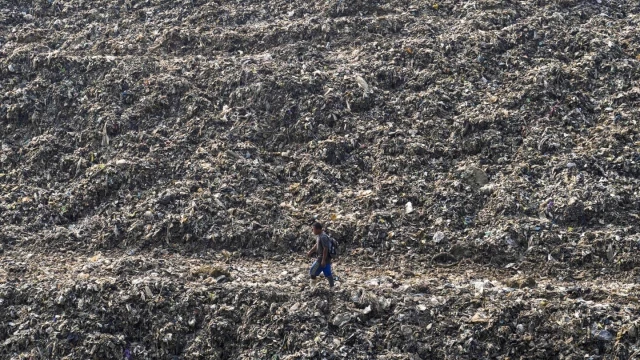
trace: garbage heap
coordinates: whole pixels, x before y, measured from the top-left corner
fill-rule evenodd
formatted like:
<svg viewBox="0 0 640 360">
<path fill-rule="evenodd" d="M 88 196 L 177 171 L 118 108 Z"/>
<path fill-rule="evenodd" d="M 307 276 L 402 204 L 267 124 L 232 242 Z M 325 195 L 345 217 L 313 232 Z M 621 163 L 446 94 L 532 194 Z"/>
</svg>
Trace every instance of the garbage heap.
<svg viewBox="0 0 640 360">
<path fill-rule="evenodd" d="M 177 7 L 173 1 L 12 1 L 2 11 L 0 50 L 2 196 L 0 200 L 3 245 L 41 248 L 106 249 L 120 247 L 156 247 L 300 250 L 308 222 L 316 215 L 350 245 L 403 250 L 408 248 L 435 254 L 457 244 L 478 255 L 473 261 L 509 261 L 525 255 L 537 258 L 559 246 L 573 259 L 580 256 L 572 243 L 593 235 L 616 250 L 628 248 L 638 230 L 638 100 L 639 92 L 638 3 L 624 0 L 614 3 L 499 1 L 454 2 L 312 1 L 303 6 L 282 1 L 220 4 L 201 0 L 186 1 Z M 439 231 L 445 234 L 444 241 L 432 241 Z"/>
<path fill-rule="evenodd" d="M 338 359 L 416 359 L 477 358 L 518 359 L 578 358 L 599 359 L 612 358 L 633 359 L 638 352 L 638 297 L 640 286 L 604 276 L 594 279 L 569 278 L 562 280 L 526 275 L 529 265 L 498 271 L 469 266 L 465 270 L 426 266 L 417 262 L 394 262 L 378 265 L 377 272 L 366 268 L 373 262 L 369 253 L 357 254 L 360 260 L 337 263 L 335 267 L 340 278 L 336 289 L 329 291 L 324 278 L 310 285 L 306 275 L 308 265 L 292 256 L 266 261 L 207 255 L 196 258 L 158 252 L 152 255 L 105 254 L 65 256 L 63 265 L 60 256 L 24 257 L 2 258 L 0 273 L 10 280 L 0 284 L 0 310 L 1 357 L 8 359 L 158 359 Z"/>
<path fill-rule="evenodd" d="M 113 259 L 165 253 L 190 259 L 190 255 L 225 251 L 266 264 L 279 256 L 304 253 L 310 247 L 309 222 L 320 219 L 348 253 L 373 254 L 370 259 L 449 269 L 462 276 L 467 268 L 515 270 L 560 282 L 578 278 L 591 282 L 605 278 L 613 284 L 631 284 L 637 280 L 639 193 L 640 6 L 637 1 L 418 1 L 308 1 L 302 5 L 284 0 L 235 2 L 146 0 L 37 0 L 29 1 L 5 0 L 0 10 L 0 256 L 4 263 L 22 262 L 31 266 L 47 256 L 62 270 L 68 260 L 101 252 Z M 26 279 L 22 265 L 4 269 L 1 302 L 26 305 L 21 310 L 0 310 L 3 320 L 30 313 L 43 319 L 1 324 L 0 341 L 12 341 L 15 331 L 25 331 L 11 354 L 34 350 L 42 357 L 73 353 L 67 346 L 82 344 L 73 356 L 87 358 L 88 339 L 80 335 L 46 343 L 59 349 L 46 353 L 41 334 L 27 328 L 39 321 L 110 327 L 94 333 L 113 337 L 113 350 L 134 338 L 122 325 L 111 325 L 65 300 L 56 305 L 49 284 L 75 290 L 75 283 L 45 282 L 46 273 Z M 73 291 L 99 293 L 99 311 L 132 314 L 109 299 L 131 289 L 133 278 L 123 276 L 124 284 Z M 587 314 L 572 317 L 576 331 L 567 347 L 592 335 L 595 313 L 614 318 L 614 313 L 589 303 Z M 167 317 L 178 298 L 189 312 L 202 300 L 181 290 L 186 280 L 174 280 L 165 308 L 142 308 Z M 239 342 L 231 351 L 208 345 L 209 357 L 238 356 L 251 346 Z M 37 310 L 36 304 L 49 301 L 74 317 L 48 318 L 54 311 Z M 368 328 L 371 334 L 353 341 L 382 347 L 378 324 Z M 187 334 L 190 326 L 167 319 L 170 334 Z M 167 352 L 149 352 L 149 357 L 187 354 L 182 342 Z M 541 344 L 535 338 L 505 342 L 503 350 L 530 343 Z M 546 309 L 534 326 L 556 326 Z M 146 340 L 145 349 L 160 349 L 163 339 Z M 241 284 L 237 290 L 219 290 L 241 299 L 246 295 Z M 254 300 L 292 305 L 284 300 L 268 300 L 267 295 Z M 490 352 L 474 334 L 472 345 Z M 454 288 L 444 288 L 439 296 L 455 296 Z M 164 288 L 148 285 L 154 298 Z M 399 326 L 394 336 L 409 336 Z M 606 346 L 598 349 L 600 355 L 614 350 Z M 580 354 L 600 356 L 590 349 Z"/>
</svg>

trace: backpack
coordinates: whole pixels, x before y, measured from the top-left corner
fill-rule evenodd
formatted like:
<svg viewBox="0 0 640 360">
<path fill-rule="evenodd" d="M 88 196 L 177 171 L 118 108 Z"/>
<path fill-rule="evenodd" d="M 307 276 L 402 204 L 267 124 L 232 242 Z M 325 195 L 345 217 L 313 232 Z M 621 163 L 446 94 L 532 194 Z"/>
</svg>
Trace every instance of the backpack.
<svg viewBox="0 0 640 360">
<path fill-rule="evenodd" d="M 329 256 L 332 258 L 334 258 L 338 256 L 339 254 L 339 242 L 331 236 L 327 235 L 329 238 L 331 242 L 331 245 L 329 249 Z"/>
</svg>

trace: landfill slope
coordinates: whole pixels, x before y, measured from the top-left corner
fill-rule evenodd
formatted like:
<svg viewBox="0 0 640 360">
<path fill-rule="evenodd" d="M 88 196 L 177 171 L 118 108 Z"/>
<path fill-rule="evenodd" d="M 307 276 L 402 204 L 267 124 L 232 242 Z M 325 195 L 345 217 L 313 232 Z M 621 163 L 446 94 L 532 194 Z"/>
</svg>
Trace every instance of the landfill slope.
<svg viewBox="0 0 640 360">
<path fill-rule="evenodd" d="M 282 257 L 263 262 L 208 254 L 196 258 L 156 251 L 153 255 L 112 253 L 70 257 L 61 265 L 59 255 L 40 256 L 37 262 L 29 255 L 3 259 L 0 274 L 12 280 L 0 286 L 0 300 L 3 307 L 0 329 L 3 336 L 2 359 L 58 358 L 81 359 L 372 359 L 467 359 L 490 358 L 506 359 L 603 358 L 633 359 L 637 357 L 638 325 L 637 320 L 639 285 L 606 276 L 595 278 L 559 278 L 522 275 L 532 264 L 501 270 L 470 266 L 463 268 L 428 268 L 418 262 L 393 260 L 377 263 L 375 258 L 366 252 L 351 254 L 361 261 L 337 262 L 340 278 L 336 289 L 329 291 L 324 280 L 310 284 L 305 275 L 308 264 L 297 257 Z"/>
<path fill-rule="evenodd" d="M 0 339 L 2 358 L 287 358 L 315 357 L 458 358 L 632 358 L 640 354 L 633 311 L 637 297 L 640 203 L 639 199 L 640 5 L 635 1 L 347 1 L 226 1 L 4 0 L 0 8 Z M 333 295 L 307 283 L 302 257 L 312 244 L 308 226 L 314 217 L 325 223 L 344 249 L 335 271 L 353 270 Z M 268 312 L 281 327 L 263 321 Z"/>
</svg>

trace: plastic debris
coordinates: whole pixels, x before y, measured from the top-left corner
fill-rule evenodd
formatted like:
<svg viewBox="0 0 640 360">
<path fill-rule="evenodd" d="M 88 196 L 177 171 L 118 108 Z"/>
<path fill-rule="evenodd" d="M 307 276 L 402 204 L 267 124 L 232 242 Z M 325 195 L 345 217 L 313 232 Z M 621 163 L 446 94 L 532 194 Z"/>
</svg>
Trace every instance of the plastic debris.
<svg viewBox="0 0 640 360">
<path fill-rule="evenodd" d="M 638 354 L 637 329 L 640 234 L 639 21 L 638 1 L 373 1 L 247 2 L 107 0 L 79 1 L 3 1 L 0 19 L 0 359 L 222 359 L 308 359 L 579 358 L 632 358 Z M 321 221 L 346 250 L 334 267 L 344 281 L 330 291 L 323 280 L 309 285 L 307 260 L 301 258 L 314 241 L 308 230 L 312 218 Z"/>
</svg>

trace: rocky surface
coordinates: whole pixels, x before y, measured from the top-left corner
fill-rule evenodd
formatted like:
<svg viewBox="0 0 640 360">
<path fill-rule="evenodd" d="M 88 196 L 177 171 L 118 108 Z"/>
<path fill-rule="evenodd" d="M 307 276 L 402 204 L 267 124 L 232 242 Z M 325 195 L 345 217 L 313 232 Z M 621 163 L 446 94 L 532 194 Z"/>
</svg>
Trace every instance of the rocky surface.
<svg viewBox="0 0 640 360">
<path fill-rule="evenodd" d="M 410 357 L 503 358 L 633 358 L 638 348 L 633 315 L 637 293 L 639 194 L 640 5 L 635 1 L 320 1 L 298 3 L 282 1 L 5 0 L 0 7 L 0 315 L 0 355 L 7 358 L 198 358 Z M 346 250 L 336 268 L 345 277 L 336 293 L 305 285 L 306 264 L 298 258 L 311 246 L 308 225 L 314 217 L 324 222 Z"/>
</svg>

